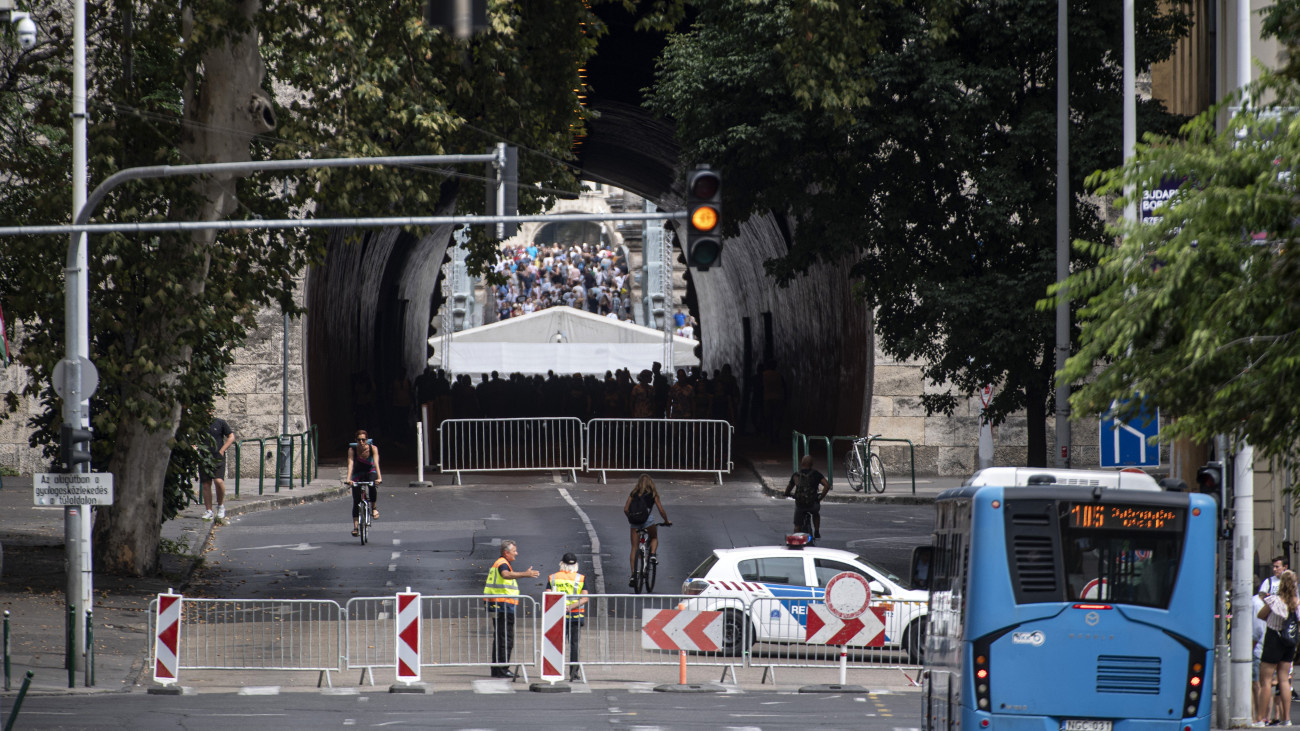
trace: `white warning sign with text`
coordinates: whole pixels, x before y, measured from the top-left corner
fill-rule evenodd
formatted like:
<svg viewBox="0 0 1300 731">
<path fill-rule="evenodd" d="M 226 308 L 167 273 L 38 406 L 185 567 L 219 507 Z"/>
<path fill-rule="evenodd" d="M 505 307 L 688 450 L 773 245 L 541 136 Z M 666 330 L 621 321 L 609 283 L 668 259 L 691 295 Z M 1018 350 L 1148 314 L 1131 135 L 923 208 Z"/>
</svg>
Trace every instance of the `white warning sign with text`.
<svg viewBox="0 0 1300 731">
<path fill-rule="evenodd" d="M 33 477 L 34 505 L 39 506 L 106 505 L 113 505 L 113 475 L 108 473 L 71 474 L 55 473 L 35 473 Z"/>
</svg>

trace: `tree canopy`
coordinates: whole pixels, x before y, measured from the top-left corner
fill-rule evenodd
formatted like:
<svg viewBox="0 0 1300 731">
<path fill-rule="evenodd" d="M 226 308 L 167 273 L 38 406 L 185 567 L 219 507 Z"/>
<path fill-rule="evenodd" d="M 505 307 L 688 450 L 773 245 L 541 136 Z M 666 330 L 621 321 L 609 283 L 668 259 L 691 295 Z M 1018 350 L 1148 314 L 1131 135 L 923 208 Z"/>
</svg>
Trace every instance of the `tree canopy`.
<svg viewBox="0 0 1300 731">
<path fill-rule="evenodd" d="M 1295 285 L 1300 275 L 1300 202 L 1297 198 L 1293 162 L 1300 159 L 1300 86 L 1290 73 L 1265 75 L 1243 98 L 1231 98 L 1188 123 L 1180 137 L 1148 135 L 1129 164 L 1096 175 L 1098 193 L 1136 201 L 1153 189 L 1178 187 L 1176 195 L 1151 220 L 1116 223 L 1105 238 L 1076 242 L 1077 248 L 1096 260 L 1096 265 L 1072 275 L 1067 282 L 1071 296 L 1082 299 L 1080 348 L 1069 360 L 1062 378 L 1078 387 L 1071 401 L 1076 409 L 1101 411 L 1120 400 L 1119 415 L 1134 416 L 1141 398 L 1174 418 L 1161 432 L 1162 441 L 1182 437 L 1205 442 L 1220 433 L 1248 441 L 1265 456 L 1279 456 L 1294 462 L 1300 455 L 1300 400 L 1295 377 L 1300 359 L 1300 298 Z M 1215 131 L 1216 114 L 1241 106 L 1223 131 Z"/>
<path fill-rule="evenodd" d="M 1022 408 L 1028 415 L 1031 465 L 1045 460 L 1045 422 L 1054 374 L 1054 317 L 1035 306 L 1055 279 L 1056 2 L 1041 0 L 947 4 L 872 3 L 834 6 L 837 17 L 808 25 L 802 2 L 725 0 L 703 6 L 690 31 L 672 37 L 648 105 L 674 120 L 687 157 L 725 171 L 727 221 L 733 226 L 750 215 L 772 212 L 788 230 L 789 253 L 767 264 L 778 283 L 800 275 L 816 260 L 845 264 L 860 285 L 860 294 L 876 311 L 881 349 L 898 359 L 920 359 L 930 388 L 923 399 L 928 412 L 952 413 L 962 396 L 971 396 L 987 383 L 997 387 L 989 414 L 996 424 Z M 1071 234 L 1084 239 L 1102 231 L 1102 216 L 1082 184 L 1086 173 L 1119 163 L 1121 133 L 1120 4 L 1106 2 L 1070 3 Z M 1167 57 L 1189 23 L 1183 8 L 1138 2 L 1138 68 Z M 855 43 L 869 52 L 829 56 L 821 74 L 799 74 L 788 49 L 792 45 L 843 49 Z M 1179 123 L 1156 102 L 1139 106 L 1139 128 L 1172 131 Z"/>
</svg>

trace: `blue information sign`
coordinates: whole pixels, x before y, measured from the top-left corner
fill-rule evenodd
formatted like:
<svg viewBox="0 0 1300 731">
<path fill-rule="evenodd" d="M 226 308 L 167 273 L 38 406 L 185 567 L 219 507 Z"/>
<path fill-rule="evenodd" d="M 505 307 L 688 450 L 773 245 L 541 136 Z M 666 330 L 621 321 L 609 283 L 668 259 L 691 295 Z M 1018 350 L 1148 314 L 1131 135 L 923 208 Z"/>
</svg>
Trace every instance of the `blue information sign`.
<svg viewBox="0 0 1300 731">
<path fill-rule="evenodd" d="M 1103 415 L 1099 423 L 1099 437 L 1100 467 L 1156 467 L 1160 465 L 1158 444 L 1152 443 L 1159 432 L 1159 413 L 1158 408 L 1153 415 L 1144 405 L 1137 416 L 1124 422 L 1112 416 Z"/>
</svg>

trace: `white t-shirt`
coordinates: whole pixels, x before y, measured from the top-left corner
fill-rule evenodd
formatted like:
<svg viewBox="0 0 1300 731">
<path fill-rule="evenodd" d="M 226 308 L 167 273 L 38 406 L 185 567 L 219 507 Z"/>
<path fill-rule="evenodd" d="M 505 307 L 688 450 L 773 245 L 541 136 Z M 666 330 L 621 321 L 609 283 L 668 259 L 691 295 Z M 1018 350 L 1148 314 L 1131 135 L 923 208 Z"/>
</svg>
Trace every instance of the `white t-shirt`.
<svg viewBox="0 0 1300 731">
<path fill-rule="evenodd" d="M 1270 595 L 1272 594 L 1276 594 L 1280 578 L 1275 576 L 1266 579 L 1261 583 L 1257 593 Z"/>
</svg>

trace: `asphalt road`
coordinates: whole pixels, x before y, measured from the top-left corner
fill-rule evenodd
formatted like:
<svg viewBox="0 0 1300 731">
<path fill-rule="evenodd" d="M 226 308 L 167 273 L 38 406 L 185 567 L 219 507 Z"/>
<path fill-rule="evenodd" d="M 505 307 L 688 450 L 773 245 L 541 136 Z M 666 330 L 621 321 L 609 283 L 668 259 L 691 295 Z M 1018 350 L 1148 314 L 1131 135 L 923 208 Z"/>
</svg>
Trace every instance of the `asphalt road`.
<svg viewBox="0 0 1300 731">
<path fill-rule="evenodd" d="M 645 689 L 637 691 L 603 691 L 560 694 L 517 693 L 506 695 L 482 695 L 466 692 L 425 695 L 391 695 L 383 692 L 346 695 L 288 694 L 271 697 L 218 695 L 160 697 L 135 694 L 92 697 L 42 697 L 28 699 L 21 710 L 19 729 L 127 729 L 143 731 L 180 728 L 197 731 L 238 728 L 273 728 L 282 731 L 350 726 L 372 728 L 465 729 L 515 731 L 522 729 L 730 729 L 750 731 L 803 728 L 915 731 L 918 708 L 917 694 L 819 695 L 789 693 L 691 694 L 664 694 Z"/>
<path fill-rule="evenodd" d="M 625 593 L 629 568 L 630 536 L 622 508 L 633 481 L 621 478 L 605 485 L 581 478 L 577 484 L 562 481 L 560 476 L 469 479 L 461 486 L 442 484 L 420 489 L 407 487 L 410 475 L 390 474 L 379 495 L 380 519 L 374 523 L 368 546 L 351 536 L 350 501 L 346 499 L 240 516 L 218 529 L 202 575 L 202 594 L 221 597 L 334 599 L 341 602 L 350 597 L 386 595 L 409 587 L 424 594 L 477 594 L 504 538 L 517 540 L 520 552 L 514 569 L 537 568 L 541 578 L 521 581 L 521 592 L 540 597 L 547 575 L 557 569 L 559 557 L 570 550 L 578 556 L 591 593 Z M 782 544 L 791 527 L 794 503 L 765 496 L 757 483 L 731 479 L 721 487 L 708 480 L 664 479 L 656 480 L 673 526 L 660 529 L 658 594 L 678 593 L 683 579 L 716 547 Z M 821 546 L 851 550 L 899 576 L 906 573 L 912 547 L 928 541 L 933 509 L 928 505 L 824 504 Z"/>
</svg>

